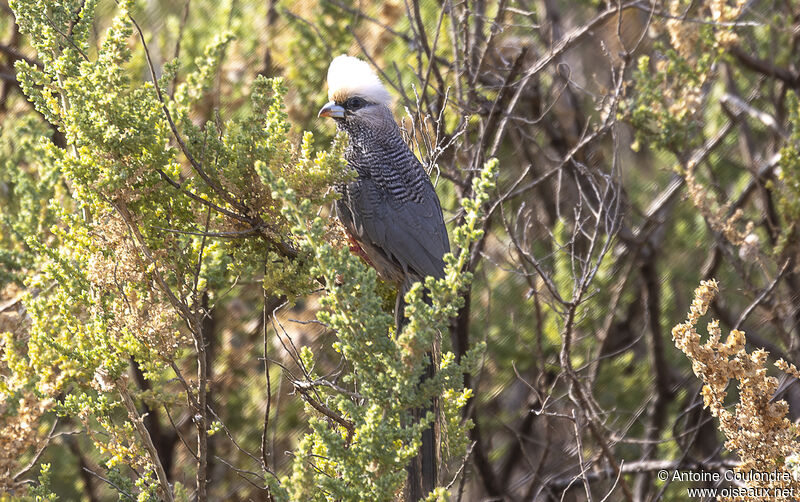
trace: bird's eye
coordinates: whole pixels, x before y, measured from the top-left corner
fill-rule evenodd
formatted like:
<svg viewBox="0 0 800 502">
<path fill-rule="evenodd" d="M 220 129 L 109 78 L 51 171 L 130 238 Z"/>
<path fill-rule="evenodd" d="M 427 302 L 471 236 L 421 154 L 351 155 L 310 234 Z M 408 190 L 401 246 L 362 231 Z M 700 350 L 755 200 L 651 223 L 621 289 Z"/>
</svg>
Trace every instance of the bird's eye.
<svg viewBox="0 0 800 502">
<path fill-rule="evenodd" d="M 365 100 L 359 97 L 354 97 L 347 100 L 347 108 L 354 110 L 360 109 L 361 108 L 366 104 Z"/>
</svg>

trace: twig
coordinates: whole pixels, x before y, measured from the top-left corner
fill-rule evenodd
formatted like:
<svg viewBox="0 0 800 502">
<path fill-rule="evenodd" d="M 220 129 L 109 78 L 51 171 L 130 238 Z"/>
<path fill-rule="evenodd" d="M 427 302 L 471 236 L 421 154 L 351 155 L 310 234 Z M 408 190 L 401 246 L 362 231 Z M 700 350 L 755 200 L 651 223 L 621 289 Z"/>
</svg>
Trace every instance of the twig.
<svg viewBox="0 0 800 502">
<path fill-rule="evenodd" d="M 785 83 L 790 87 L 796 89 L 800 88 L 800 73 L 776 66 L 767 61 L 759 59 L 737 45 L 729 49 L 730 53 L 745 67 L 761 74 L 779 79 Z"/>
<path fill-rule="evenodd" d="M 56 437 L 53 434 L 59 422 L 59 418 L 56 417 L 47 436 L 44 441 L 44 443 L 34 455 L 32 459 L 23 468 L 13 475 L 12 480 L 16 481 L 26 474 L 34 467 L 41 457 L 48 446 L 53 437 Z"/>
<path fill-rule="evenodd" d="M 776 276 L 769 286 L 763 290 L 743 312 L 737 320 L 733 328 L 734 330 L 738 330 L 742 324 L 758 305 L 760 305 L 769 294 L 775 289 L 779 282 L 787 271 L 792 259 L 787 259 L 781 267 Z"/>
<path fill-rule="evenodd" d="M 773 131 L 784 139 L 788 137 L 787 133 L 773 116 L 766 112 L 756 109 L 742 99 L 730 93 L 725 93 L 720 99 L 720 103 L 730 111 L 732 115 L 737 116 L 743 112 L 758 120 L 767 127 Z"/>
<path fill-rule="evenodd" d="M 311 389 L 317 386 L 327 387 L 332 389 L 337 392 L 359 400 L 363 400 L 363 396 L 356 392 L 350 391 L 324 379 L 316 379 L 311 381 L 294 380 L 290 382 L 297 388 Z"/>
<path fill-rule="evenodd" d="M 354 423 L 346 419 L 336 412 L 318 402 L 308 395 L 308 389 L 303 386 L 299 386 L 295 385 L 294 388 L 298 390 L 303 400 L 310 404 L 315 409 L 347 430 L 346 444 L 349 444 L 355 431 Z"/>
<path fill-rule="evenodd" d="M 576 414 L 574 409 L 572 410 L 573 424 L 577 444 L 576 447 L 580 469 L 580 476 L 588 501 L 593 502 L 592 492 L 586 474 L 586 467 L 583 456 L 583 446 L 581 438 L 581 431 L 579 425 L 579 419 Z"/>
<path fill-rule="evenodd" d="M 173 60 L 177 61 L 180 55 L 183 35 L 190 11 L 191 0 L 186 0 L 182 14 L 173 54 Z M 170 98 L 172 98 L 176 89 L 178 76 L 177 72 L 173 79 L 170 91 Z"/>
<path fill-rule="evenodd" d="M 142 420 L 128 391 L 127 382 L 125 378 L 119 378 L 115 382 L 119 394 L 128 413 L 130 420 L 143 442 L 145 447 L 149 454 L 151 463 L 152 463 L 164 497 L 169 502 L 173 502 L 173 493 L 156 448 L 149 433 Z"/>
<path fill-rule="evenodd" d="M 137 500 L 133 495 L 129 493 L 124 489 L 112 481 L 91 470 L 87 467 L 83 467 L 82 469 L 92 475 L 116 489 L 119 494 L 130 500 L 135 501 Z"/>
<path fill-rule="evenodd" d="M 159 230 L 171 233 L 186 235 L 191 235 L 203 237 L 213 237 L 227 239 L 232 239 L 245 237 L 259 233 L 265 227 L 255 227 L 240 231 L 218 232 L 202 232 L 188 231 L 168 228 L 159 226 L 152 225 L 149 227 Z"/>
<path fill-rule="evenodd" d="M 469 446 L 459 468 L 452 479 L 445 488 L 445 490 L 449 491 L 459 477 L 463 471 L 468 462 L 468 460 L 471 455 L 473 449 L 475 445 L 475 442 L 472 442 Z"/>
</svg>

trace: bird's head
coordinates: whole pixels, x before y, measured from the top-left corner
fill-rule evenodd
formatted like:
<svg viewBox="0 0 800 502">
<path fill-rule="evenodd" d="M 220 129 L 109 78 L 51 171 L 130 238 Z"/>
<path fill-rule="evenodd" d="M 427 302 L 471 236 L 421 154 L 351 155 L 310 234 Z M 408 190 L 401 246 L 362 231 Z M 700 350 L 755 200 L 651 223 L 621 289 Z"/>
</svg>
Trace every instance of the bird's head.
<svg viewBox="0 0 800 502">
<path fill-rule="evenodd" d="M 393 121 L 390 111 L 388 107 L 391 102 L 391 96 L 369 64 L 355 57 L 342 55 L 334 58 L 330 65 L 327 77 L 329 102 L 323 106 L 319 112 L 318 117 L 332 117 L 341 126 L 348 129 L 359 124 L 377 126 L 380 122 L 388 120 Z"/>
</svg>

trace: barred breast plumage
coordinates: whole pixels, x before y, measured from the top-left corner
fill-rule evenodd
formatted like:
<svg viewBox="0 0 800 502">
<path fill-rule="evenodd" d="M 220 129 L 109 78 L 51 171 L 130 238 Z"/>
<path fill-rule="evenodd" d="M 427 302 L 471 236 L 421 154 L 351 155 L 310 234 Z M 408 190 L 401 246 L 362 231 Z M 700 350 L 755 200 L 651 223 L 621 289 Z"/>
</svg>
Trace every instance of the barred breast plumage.
<svg viewBox="0 0 800 502">
<path fill-rule="evenodd" d="M 338 216 L 347 230 L 358 242 L 382 278 L 398 282 L 412 282 L 428 276 L 443 278 L 444 265 L 443 257 L 450 249 L 439 201 L 429 177 L 420 163 L 403 140 L 398 127 L 393 120 L 382 127 L 367 127 L 363 124 L 341 124 L 350 136 L 350 144 L 346 152 L 347 161 L 357 174 L 356 180 L 336 188 L 342 193 L 336 205 Z"/>
</svg>

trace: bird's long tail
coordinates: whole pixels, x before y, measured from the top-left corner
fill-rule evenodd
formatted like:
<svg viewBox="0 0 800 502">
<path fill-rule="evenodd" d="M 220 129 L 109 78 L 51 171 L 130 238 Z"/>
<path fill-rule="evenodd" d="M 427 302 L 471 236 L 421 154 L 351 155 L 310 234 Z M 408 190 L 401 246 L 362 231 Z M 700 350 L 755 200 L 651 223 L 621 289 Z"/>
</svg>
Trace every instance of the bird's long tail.
<svg viewBox="0 0 800 502">
<path fill-rule="evenodd" d="M 429 411 L 433 413 L 435 418 L 431 426 L 423 431 L 421 439 L 422 444 L 417 454 L 411 461 L 407 469 L 408 473 L 407 482 L 407 501 L 416 502 L 422 499 L 437 486 L 438 460 L 437 450 L 439 426 L 438 421 L 437 400 L 433 399 L 429 405 L 424 408 L 416 408 L 412 410 L 412 416 L 416 422 L 422 420 Z M 405 316 L 405 294 L 412 284 L 405 283 L 398 289 L 395 311 L 395 319 L 398 334 L 409 321 Z M 426 369 L 421 378 L 420 383 L 433 377 L 435 372 L 434 354 L 432 350 L 426 353 L 427 363 Z M 426 303 L 431 302 L 426 294 L 425 299 Z"/>
</svg>

